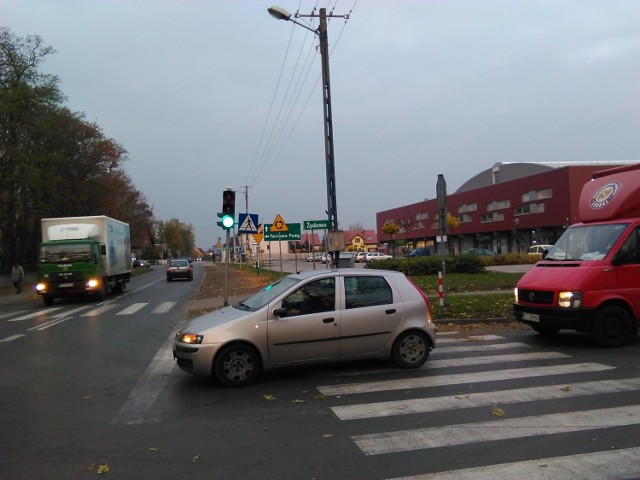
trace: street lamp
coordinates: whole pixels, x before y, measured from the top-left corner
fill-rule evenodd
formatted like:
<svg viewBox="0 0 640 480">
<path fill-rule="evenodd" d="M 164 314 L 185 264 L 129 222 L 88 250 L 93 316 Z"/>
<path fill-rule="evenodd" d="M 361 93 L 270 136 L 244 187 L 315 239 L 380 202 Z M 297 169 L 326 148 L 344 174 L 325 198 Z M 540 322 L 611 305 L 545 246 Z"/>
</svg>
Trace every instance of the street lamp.
<svg viewBox="0 0 640 480">
<path fill-rule="evenodd" d="M 319 27 L 315 30 L 304 24 L 295 20 L 287 10 L 278 6 L 273 6 L 267 9 L 269 14 L 279 20 L 290 21 L 318 35 L 320 42 L 320 49 L 322 64 L 324 123 L 325 145 L 325 158 L 327 193 L 327 211 L 329 227 L 329 248 L 333 255 L 333 264 L 337 266 L 339 254 L 338 252 L 344 248 L 344 233 L 338 229 L 336 190 L 333 131 L 330 86 L 328 45 L 327 22 L 327 15 L 326 8 L 320 8 L 318 16 L 314 13 L 307 15 L 303 15 L 296 12 L 295 18 L 306 17 L 319 17 Z M 347 19 L 349 15 L 335 15 Z M 331 18 L 334 14 L 329 14 Z"/>
</svg>

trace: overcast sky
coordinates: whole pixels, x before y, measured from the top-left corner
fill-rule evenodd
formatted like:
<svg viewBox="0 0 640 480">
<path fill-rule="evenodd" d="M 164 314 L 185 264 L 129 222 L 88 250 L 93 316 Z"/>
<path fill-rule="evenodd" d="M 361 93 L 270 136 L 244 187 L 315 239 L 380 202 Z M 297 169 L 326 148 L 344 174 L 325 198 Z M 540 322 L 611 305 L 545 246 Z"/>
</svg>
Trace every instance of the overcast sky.
<svg viewBox="0 0 640 480">
<path fill-rule="evenodd" d="M 69 107 L 101 127 L 105 135 L 121 144 L 129 154 L 125 167 L 136 187 L 145 195 L 159 221 L 174 218 L 193 225 L 198 247 L 209 248 L 223 233 L 216 225 L 224 187 L 237 190 L 237 211 L 245 211 L 245 190 L 249 209 L 269 225 L 279 213 L 288 224 L 325 218 L 327 206 L 320 60 L 316 35 L 290 22 L 274 20 L 266 11 L 273 4 L 308 15 L 316 6 L 334 8 L 334 15 L 350 14 L 349 19 L 331 18 L 328 27 L 337 195 L 337 216 L 341 229 L 357 223 L 375 229 L 375 213 L 434 197 L 437 174 L 443 174 L 450 194 L 471 177 L 499 162 L 547 162 L 640 160 L 640 1 L 594 1 L 490 0 L 341 0 L 331 4 L 294 0 L 0 0 L 0 23 L 19 36 L 38 35 L 57 52 L 43 63 L 41 71 L 58 75 Z"/>
</svg>

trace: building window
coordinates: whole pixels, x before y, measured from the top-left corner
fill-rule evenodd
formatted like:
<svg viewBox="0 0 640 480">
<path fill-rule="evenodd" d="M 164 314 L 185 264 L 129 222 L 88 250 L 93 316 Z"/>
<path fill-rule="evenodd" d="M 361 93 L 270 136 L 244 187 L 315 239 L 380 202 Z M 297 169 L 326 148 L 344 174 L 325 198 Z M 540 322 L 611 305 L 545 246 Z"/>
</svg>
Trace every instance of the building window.
<svg viewBox="0 0 640 480">
<path fill-rule="evenodd" d="M 459 206 L 458 209 L 458 213 L 464 213 L 468 212 L 477 211 L 477 206 L 476 202 L 471 204 L 464 204 Z"/>
<path fill-rule="evenodd" d="M 534 191 L 530 191 L 522 194 L 522 201 L 524 202 L 533 201 L 552 198 L 552 189 L 550 188 Z"/>
<path fill-rule="evenodd" d="M 509 208 L 510 206 L 510 200 L 496 200 L 486 205 L 486 209 L 487 211 L 491 211 Z"/>
</svg>

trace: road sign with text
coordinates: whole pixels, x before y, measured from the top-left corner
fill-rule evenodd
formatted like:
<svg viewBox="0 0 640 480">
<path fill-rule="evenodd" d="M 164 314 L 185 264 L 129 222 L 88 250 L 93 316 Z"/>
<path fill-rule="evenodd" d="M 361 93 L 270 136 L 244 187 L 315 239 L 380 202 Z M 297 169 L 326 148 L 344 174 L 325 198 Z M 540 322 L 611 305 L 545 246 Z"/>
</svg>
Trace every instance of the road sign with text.
<svg viewBox="0 0 640 480">
<path fill-rule="evenodd" d="M 284 232 L 278 232 L 273 230 L 272 225 L 264 225 L 264 241 L 301 241 L 301 223 L 291 223 L 287 224 L 288 230 Z"/>
<path fill-rule="evenodd" d="M 304 223 L 304 229 L 307 230 L 328 230 L 329 228 L 329 220 L 305 220 Z"/>
</svg>

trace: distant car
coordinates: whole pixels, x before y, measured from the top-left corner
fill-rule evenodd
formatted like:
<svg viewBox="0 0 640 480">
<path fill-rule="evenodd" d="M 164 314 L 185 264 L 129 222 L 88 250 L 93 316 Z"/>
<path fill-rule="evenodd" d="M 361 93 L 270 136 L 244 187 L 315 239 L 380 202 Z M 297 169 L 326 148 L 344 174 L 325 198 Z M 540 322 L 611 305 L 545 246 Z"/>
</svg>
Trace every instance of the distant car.
<svg viewBox="0 0 640 480">
<path fill-rule="evenodd" d="M 537 244 L 539 245 L 534 245 L 530 247 L 528 253 L 533 255 L 538 254 L 543 256 L 554 246 L 552 245 L 545 245 Z"/>
<path fill-rule="evenodd" d="M 464 253 L 482 256 L 494 256 L 497 254 L 491 250 L 487 249 L 479 248 L 473 248 L 463 253 Z"/>
<path fill-rule="evenodd" d="M 194 319 L 178 331 L 174 339 L 173 354 L 179 368 L 191 374 L 215 377 L 224 386 L 244 386 L 256 380 L 261 371 L 292 365 L 372 358 L 392 359 L 402 368 L 415 369 L 424 364 L 436 342 L 435 328 L 431 319 L 429 300 L 403 273 L 394 271 L 338 268 L 327 270 L 309 270 L 281 278 L 247 299 Z"/>
<path fill-rule="evenodd" d="M 166 271 L 166 278 L 168 283 L 178 278 L 183 278 L 189 280 L 189 281 L 193 280 L 193 270 L 188 260 L 171 260 L 168 265 Z"/>
<path fill-rule="evenodd" d="M 423 256 L 427 256 L 431 254 L 430 250 L 431 249 L 423 247 L 419 247 L 421 248 L 416 248 L 411 251 L 408 256 L 411 257 Z"/>
<path fill-rule="evenodd" d="M 360 263 L 365 261 L 366 251 L 358 251 L 355 256 L 355 262 Z"/>
<path fill-rule="evenodd" d="M 380 252 L 368 252 L 365 256 L 365 262 L 377 261 L 382 260 L 391 259 L 394 258 L 390 255 L 385 254 Z"/>
<path fill-rule="evenodd" d="M 145 260 L 139 260 L 138 263 L 139 263 L 138 267 L 141 268 L 150 268 L 151 266 L 149 262 Z"/>
<path fill-rule="evenodd" d="M 316 252 L 309 255 L 306 260 L 308 262 L 319 262 L 323 261 L 323 253 L 320 252 Z"/>
</svg>

